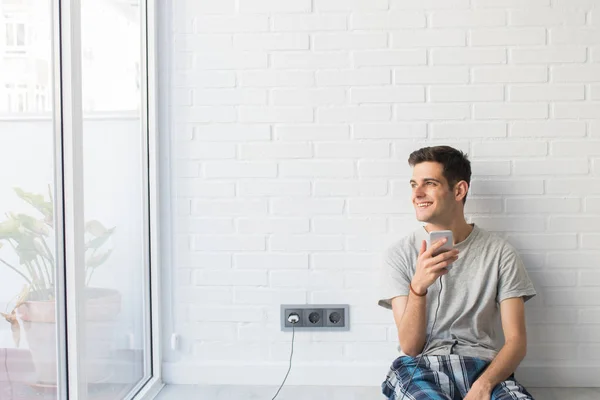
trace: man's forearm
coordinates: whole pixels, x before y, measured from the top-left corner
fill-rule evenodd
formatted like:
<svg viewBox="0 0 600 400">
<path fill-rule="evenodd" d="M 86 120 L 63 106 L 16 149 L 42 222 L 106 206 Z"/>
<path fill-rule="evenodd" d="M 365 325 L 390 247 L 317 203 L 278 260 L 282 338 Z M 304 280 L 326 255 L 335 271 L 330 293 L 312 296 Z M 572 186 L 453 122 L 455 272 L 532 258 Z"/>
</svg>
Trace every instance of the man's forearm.
<svg viewBox="0 0 600 400">
<path fill-rule="evenodd" d="M 487 391 L 491 392 L 496 385 L 505 380 L 514 372 L 526 354 L 526 342 L 515 340 L 513 341 L 507 341 L 500 351 L 481 376 L 476 381 L 473 386 L 477 385 L 482 387 Z"/>
<path fill-rule="evenodd" d="M 426 296 L 419 297 L 412 294 L 409 294 L 406 307 L 398 328 L 400 346 L 403 352 L 411 356 L 415 356 L 421 352 L 425 343 L 426 329 Z"/>
</svg>

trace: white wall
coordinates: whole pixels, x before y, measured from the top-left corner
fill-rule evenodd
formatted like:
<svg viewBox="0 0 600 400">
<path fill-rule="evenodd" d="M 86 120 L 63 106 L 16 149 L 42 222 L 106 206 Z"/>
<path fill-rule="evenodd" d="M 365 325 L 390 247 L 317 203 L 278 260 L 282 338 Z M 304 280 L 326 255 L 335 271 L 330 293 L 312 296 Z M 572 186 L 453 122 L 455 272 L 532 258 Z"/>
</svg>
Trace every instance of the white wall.
<svg viewBox="0 0 600 400">
<path fill-rule="evenodd" d="M 470 221 L 504 236 L 521 251 L 539 295 L 527 304 L 529 347 L 519 375 L 525 384 L 540 386 L 597 386 L 600 370 L 600 123 L 600 20 L 600 0 L 209 0 L 172 1 L 168 46 L 171 53 L 168 78 L 171 113 L 173 253 L 172 284 L 167 290 L 171 308 L 165 334 L 181 334 L 181 350 L 166 349 L 165 376 L 170 383 L 279 384 L 287 371 L 291 334 L 279 332 L 280 303 L 348 303 L 351 307 L 351 332 L 342 333 L 297 333 L 292 371 L 287 384 L 330 384 L 379 385 L 396 354 L 396 334 L 391 312 L 377 307 L 375 278 L 383 249 L 417 225 L 409 201 L 407 155 L 423 145 L 448 144 L 468 152 L 473 164 L 474 178 L 467 206 Z"/>
</svg>

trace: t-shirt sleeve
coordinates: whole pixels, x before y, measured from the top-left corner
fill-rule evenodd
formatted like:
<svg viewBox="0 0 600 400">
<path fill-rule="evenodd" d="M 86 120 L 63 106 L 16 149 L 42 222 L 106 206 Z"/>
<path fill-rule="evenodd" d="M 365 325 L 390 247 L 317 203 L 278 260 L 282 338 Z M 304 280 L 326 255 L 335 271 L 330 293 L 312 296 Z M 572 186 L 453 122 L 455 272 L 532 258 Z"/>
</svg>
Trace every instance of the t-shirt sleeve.
<svg viewBox="0 0 600 400">
<path fill-rule="evenodd" d="M 392 309 L 391 301 L 394 297 L 401 296 L 408 296 L 409 292 L 409 286 L 411 279 L 405 255 L 398 251 L 399 244 L 388 249 L 384 255 L 382 266 L 380 273 L 380 285 L 381 291 L 378 302 L 378 305 L 388 309 Z"/>
<path fill-rule="evenodd" d="M 532 298 L 536 295 L 536 291 L 529 277 L 521 258 L 513 247 L 508 244 L 503 251 L 500 263 L 499 277 L 497 295 L 497 302 L 500 303 L 505 299 L 517 297 L 523 297 L 525 302 Z"/>
</svg>

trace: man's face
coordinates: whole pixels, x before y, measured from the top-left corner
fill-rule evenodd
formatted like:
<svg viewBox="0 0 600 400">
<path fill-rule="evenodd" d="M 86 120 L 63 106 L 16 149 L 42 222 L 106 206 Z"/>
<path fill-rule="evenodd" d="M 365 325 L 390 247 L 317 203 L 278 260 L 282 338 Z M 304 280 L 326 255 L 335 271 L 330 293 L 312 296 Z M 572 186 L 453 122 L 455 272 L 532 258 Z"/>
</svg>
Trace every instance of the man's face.
<svg viewBox="0 0 600 400">
<path fill-rule="evenodd" d="M 410 182 L 412 189 L 412 202 L 415 209 L 417 220 L 424 222 L 433 224 L 446 222 L 452 218 L 454 208 L 456 205 L 453 192 L 443 174 L 443 169 L 442 164 L 435 162 L 424 162 L 418 164 L 413 167 L 413 174 Z"/>
</svg>

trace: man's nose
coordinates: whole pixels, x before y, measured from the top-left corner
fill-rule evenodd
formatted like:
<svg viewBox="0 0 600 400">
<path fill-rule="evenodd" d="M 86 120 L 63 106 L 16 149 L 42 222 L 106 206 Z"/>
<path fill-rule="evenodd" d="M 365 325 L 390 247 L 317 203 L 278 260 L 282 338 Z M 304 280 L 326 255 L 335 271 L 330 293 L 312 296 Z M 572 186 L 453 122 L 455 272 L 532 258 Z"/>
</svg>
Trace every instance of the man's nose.
<svg viewBox="0 0 600 400">
<path fill-rule="evenodd" d="M 419 185 L 417 185 L 413 187 L 413 192 L 415 197 L 420 197 L 424 195 L 424 193 L 423 186 Z"/>
</svg>

